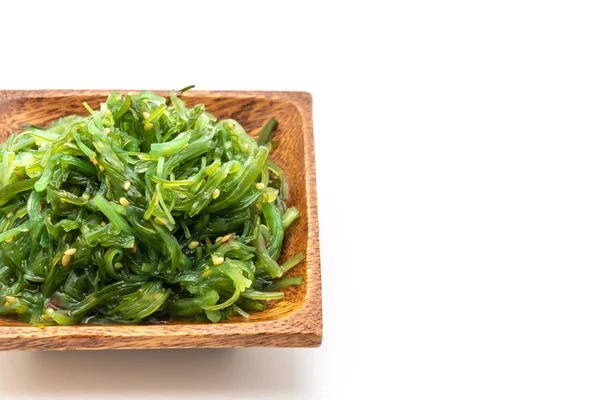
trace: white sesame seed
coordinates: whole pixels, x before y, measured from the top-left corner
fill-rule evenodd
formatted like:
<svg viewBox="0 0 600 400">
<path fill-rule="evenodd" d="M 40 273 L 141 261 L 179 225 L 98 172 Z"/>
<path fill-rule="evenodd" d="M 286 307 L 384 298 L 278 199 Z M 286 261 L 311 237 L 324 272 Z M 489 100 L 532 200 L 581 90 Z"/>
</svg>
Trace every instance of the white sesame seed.
<svg viewBox="0 0 600 400">
<path fill-rule="evenodd" d="M 271 190 L 264 193 L 266 194 L 266 198 L 267 202 L 272 202 L 277 198 L 278 192 L 275 190 Z"/>
<path fill-rule="evenodd" d="M 150 113 L 146 112 L 143 112 L 143 117 L 144 119 L 148 119 L 150 117 Z"/>
<path fill-rule="evenodd" d="M 220 190 L 218 188 L 214 190 L 212 194 L 213 199 L 214 199 L 218 198 L 220 194 Z"/>
<path fill-rule="evenodd" d="M 197 241 L 193 241 L 189 243 L 188 246 L 189 249 L 192 250 L 198 247 L 199 246 L 199 242 Z"/>
<path fill-rule="evenodd" d="M 245 143 L 244 146 L 244 151 L 247 152 L 249 148 L 249 144 L 247 143 Z"/>
<path fill-rule="evenodd" d="M 14 213 L 12 212 L 8 212 L 10 213 L 7 213 L 6 217 L 9 218 L 13 217 Z"/>
<path fill-rule="evenodd" d="M 108 128 L 108 127 L 104 129 L 104 133 L 108 135 L 108 133 L 109 135 L 111 131 L 110 128 Z"/>
<path fill-rule="evenodd" d="M 5 300 L 4 307 L 8 307 L 17 302 L 17 298 L 16 298 L 12 296 L 5 296 Z"/>
<path fill-rule="evenodd" d="M 127 191 L 130 189 L 131 185 L 132 184 L 128 181 L 126 181 L 123 186 L 123 188 L 126 192 Z"/>
<path fill-rule="evenodd" d="M 90 195 L 86 193 L 84 193 L 81 197 L 86 200 L 89 200 L 90 199 Z"/>
<path fill-rule="evenodd" d="M 104 227 L 105 225 L 106 227 L 106 223 L 107 222 L 103 221 L 99 224 Z"/>
<path fill-rule="evenodd" d="M 255 186 L 257 190 L 263 190 L 265 187 L 266 186 L 262 183 L 260 182 L 255 185 Z"/>
<path fill-rule="evenodd" d="M 52 308 L 48 307 L 49 308 L 45 308 L 44 311 L 41 316 L 41 319 L 45 321 L 48 321 L 52 319 L 52 314 L 53 316 L 54 311 Z"/>
<path fill-rule="evenodd" d="M 126 207 L 130 205 L 131 204 L 128 199 L 127 199 L 123 197 L 122 196 L 119 200 L 119 202 L 121 205 Z"/>
<path fill-rule="evenodd" d="M 61 262 L 63 266 L 64 267 L 68 266 L 69 262 L 70 264 L 71 257 L 68 255 L 63 255 Z"/>
<path fill-rule="evenodd" d="M 149 122 L 144 125 L 144 130 L 148 131 L 154 128 L 154 124 Z"/>
<path fill-rule="evenodd" d="M 77 251 L 77 249 L 75 248 L 71 248 L 67 250 L 63 253 L 65 254 L 63 255 L 70 256 L 74 255 Z"/>
<path fill-rule="evenodd" d="M 223 263 L 224 261 L 224 257 L 211 255 L 212 260 L 214 265 L 217 266 Z"/>
</svg>

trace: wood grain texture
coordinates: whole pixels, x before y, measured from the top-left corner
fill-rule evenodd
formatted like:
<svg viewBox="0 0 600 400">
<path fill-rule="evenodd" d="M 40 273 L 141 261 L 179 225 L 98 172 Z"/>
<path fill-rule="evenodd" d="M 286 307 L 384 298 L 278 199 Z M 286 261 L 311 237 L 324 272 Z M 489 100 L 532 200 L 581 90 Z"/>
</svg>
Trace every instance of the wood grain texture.
<svg viewBox="0 0 600 400">
<path fill-rule="evenodd" d="M 305 252 L 305 260 L 289 272 L 288 276 L 303 275 L 306 281 L 303 285 L 285 289 L 286 299 L 271 303 L 266 311 L 252 314 L 249 320 L 239 318 L 216 324 L 198 324 L 171 322 L 166 324 L 127 326 L 98 326 L 80 325 L 64 327 L 59 326 L 39 328 L 15 321 L 0 318 L 0 349 L 56 350 L 73 349 L 105 349 L 227 347 L 316 347 L 321 344 L 322 332 L 321 278 L 314 147 L 312 119 L 312 96 L 303 92 L 219 91 L 188 91 L 182 97 L 189 107 L 202 102 L 209 111 L 219 118 L 235 118 L 250 133 L 256 137 L 265 121 L 273 117 L 279 121 L 279 127 L 274 139 L 280 142 L 270 157 L 280 165 L 288 177 L 290 190 L 288 203 L 297 207 L 302 218 L 291 226 L 286 233 L 282 255 L 284 260 L 299 252 Z M 85 90 L 79 91 L 49 90 L 45 91 L 0 91 L 0 142 L 12 133 L 19 132 L 25 123 L 44 126 L 56 118 L 72 114 L 86 115 L 83 100 L 95 109 L 111 91 Z M 166 97 L 167 92 L 155 91 Z M 132 91 L 115 90 L 124 94 Z"/>
</svg>

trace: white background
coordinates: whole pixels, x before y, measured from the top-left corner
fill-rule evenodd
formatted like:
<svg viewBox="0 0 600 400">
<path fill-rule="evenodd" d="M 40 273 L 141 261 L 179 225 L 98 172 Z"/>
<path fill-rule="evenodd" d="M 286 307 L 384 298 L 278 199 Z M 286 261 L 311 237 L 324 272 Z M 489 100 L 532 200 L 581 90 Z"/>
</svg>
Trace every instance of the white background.
<svg viewBox="0 0 600 400">
<path fill-rule="evenodd" d="M 323 271 L 324 341 L 321 349 L 272 349 L 25 353 L 0 353 L 0 394 L 1 398 L 124 399 L 202 398 L 213 399 L 386 399 L 591 399 L 600 397 L 600 11 L 594 1 L 428 1 L 339 3 L 281 2 L 104 2 L 5 2 L 0 5 L 0 88 L 132 88 L 171 89 L 193 84 L 202 89 L 302 90 L 313 93 Z"/>
</svg>

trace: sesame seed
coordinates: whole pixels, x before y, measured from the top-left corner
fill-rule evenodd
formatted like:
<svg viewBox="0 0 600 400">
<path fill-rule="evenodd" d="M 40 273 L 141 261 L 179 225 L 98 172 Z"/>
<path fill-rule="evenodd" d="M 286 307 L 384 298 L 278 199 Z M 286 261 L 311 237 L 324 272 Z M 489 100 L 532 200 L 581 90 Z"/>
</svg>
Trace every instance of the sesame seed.
<svg viewBox="0 0 600 400">
<path fill-rule="evenodd" d="M 41 316 L 41 319 L 45 321 L 52 319 L 52 316 L 51 316 L 54 312 L 54 310 L 50 308 L 46 308 Z"/>
<path fill-rule="evenodd" d="M 130 189 L 131 185 L 132 184 L 128 181 L 126 181 L 123 186 L 123 188 L 126 192 L 127 191 Z"/>
<path fill-rule="evenodd" d="M 65 254 L 63 255 L 70 256 L 74 255 L 77 251 L 77 249 L 76 248 L 72 248 L 67 250 L 63 253 Z"/>
<path fill-rule="evenodd" d="M 121 269 L 123 266 L 123 264 L 119 262 L 118 262 L 114 264 L 114 268 L 117 269 Z"/>
<path fill-rule="evenodd" d="M 266 195 L 266 199 L 268 202 L 272 202 L 275 200 L 276 200 L 278 193 L 276 190 L 271 190 L 273 191 L 267 191 Z"/>
<path fill-rule="evenodd" d="M 104 133 L 108 135 L 108 133 L 109 135 L 111 131 L 110 128 L 108 128 L 108 127 L 104 129 Z"/>
<path fill-rule="evenodd" d="M 107 222 L 103 221 L 99 224 L 104 227 L 105 225 L 106 227 L 106 223 Z"/>
<path fill-rule="evenodd" d="M 214 199 L 218 198 L 220 194 L 220 190 L 218 188 L 214 190 L 212 194 L 213 199 Z"/>
<path fill-rule="evenodd" d="M 223 263 L 224 261 L 224 257 L 211 255 L 212 260 L 214 265 L 217 266 Z"/>
<path fill-rule="evenodd" d="M 86 200 L 89 200 L 90 199 L 90 195 L 86 193 L 84 193 L 81 197 Z"/>
<path fill-rule="evenodd" d="M 226 242 L 230 240 L 232 236 L 231 234 L 226 234 L 221 240 L 222 242 Z"/>
<path fill-rule="evenodd" d="M 247 143 L 245 143 L 244 146 L 244 151 L 247 152 L 249 148 L 249 144 Z"/>
<path fill-rule="evenodd" d="M 16 297 L 10 296 L 6 295 L 8 296 L 5 296 L 5 300 L 4 307 L 8 307 L 17 302 L 18 301 Z"/>
<path fill-rule="evenodd" d="M 156 216 L 154 219 L 157 224 L 162 225 L 167 225 L 168 221 L 164 218 Z"/>
<path fill-rule="evenodd" d="M 148 119 L 150 117 L 150 113 L 146 112 L 143 112 L 143 117 L 144 119 Z"/>
<path fill-rule="evenodd" d="M 222 242 L 220 241 L 224 238 L 222 237 L 218 237 L 215 239 L 215 243 Z"/>
<path fill-rule="evenodd" d="M 199 246 L 199 242 L 197 241 L 193 241 L 189 243 L 188 246 L 189 249 L 192 250 L 198 247 Z"/>
<path fill-rule="evenodd" d="M 260 182 L 255 185 L 255 186 L 257 190 L 263 190 L 265 187 L 266 186 L 262 183 Z"/>
<path fill-rule="evenodd" d="M 119 203 L 123 206 L 126 207 L 130 205 L 131 203 L 126 198 L 122 197 L 119 199 Z"/>
<path fill-rule="evenodd" d="M 7 213 L 6 217 L 9 218 L 13 217 L 14 213 L 13 215 L 13 212 L 8 212 L 10 213 Z"/>
<path fill-rule="evenodd" d="M 68 255 L 63 255 L 61 262 L 63 266 L 64 267 L 68 266 L 69 262 L 70 264 L 71 257 Z"/>
<path fill-rule="evenodd" d="M 148 131 L 154 128 L 154 124 L 153 124 L 149 122 L 144 125 L 144 130 Z"/>
</svg>

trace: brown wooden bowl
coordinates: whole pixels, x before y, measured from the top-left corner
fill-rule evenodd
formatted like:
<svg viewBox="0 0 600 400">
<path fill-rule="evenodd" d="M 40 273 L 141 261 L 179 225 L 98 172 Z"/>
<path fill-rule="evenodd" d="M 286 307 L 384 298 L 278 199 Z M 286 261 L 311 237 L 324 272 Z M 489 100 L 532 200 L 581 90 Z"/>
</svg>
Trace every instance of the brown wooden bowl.
<svg viewBox="0 0 600 400">
<path fill-rule="evenodd" d="M 306 254 L 305 260 L 289 272 L 288 276 L 303 275 L 306 281 L 300 286 L 286 289 L 284 299 L 270 304 L 266 311 L 252 314 L 250 319 L 239 318 L 216 324 L 173 323 L 131 326 L 117 325 L 88 325 L 36 327 L 9 319 L 0 319 L 0 349 L 30 349 L 40 350 L 223 347 L 315 347 L 320 345 L 322 338 L 322 319 L 319 239 L 311 94 L 302 92 L 218 91 L 188 91 L 182 97 L 189 107 L 202 102 L 209 111 L 219 118 L 234 118 L 255 138 L 262 126 L 270 117 L 279 120 L 279 127 L 274 139 L 280 142 L 271 157 L 282 167 L 289 180 L 289 204 L 297 207 L 302 217 L 287 230 L 282 253 L 283 261 L 300 251 Z M 44 126 L 56 118 L 72 114 L 87 115 L 83 101 L 96 109 L 111 91 L 99 90 L 68 91 L 64 90 L 45 90 L 41 91 L 0 91 L 0 140 L 4 140 L 10 133 L 19 132 L 24 124 L 29 123 Z M 157 91 L 164 96 L 169 93 Z"/>
</svg>

